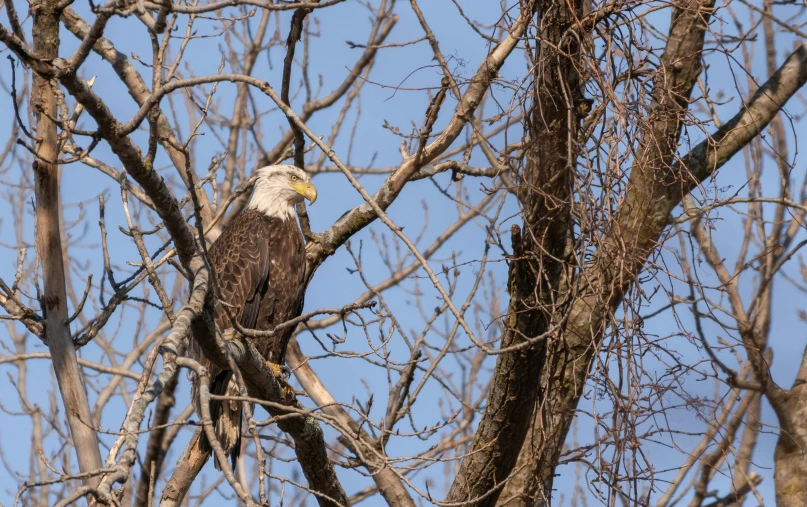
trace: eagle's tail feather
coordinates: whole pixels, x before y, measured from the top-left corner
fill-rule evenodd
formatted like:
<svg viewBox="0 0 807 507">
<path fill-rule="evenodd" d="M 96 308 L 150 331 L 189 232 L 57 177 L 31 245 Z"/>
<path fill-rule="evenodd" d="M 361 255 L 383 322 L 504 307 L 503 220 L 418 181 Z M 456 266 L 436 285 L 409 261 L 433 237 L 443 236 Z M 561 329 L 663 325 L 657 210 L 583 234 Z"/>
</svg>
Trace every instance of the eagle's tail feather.
<svg viewBox="0 0 807 507">
<path fill-rule="evenodd" d="M 235 470 L 240 451 L 242 413 L 241 402 L 235 401 L 211 400 L 211 416 L 216 436 L 226 455 L 230 455 L 232 469 Z M 240 396 L 240 391 L 231 371 L 221 371 L 213 381 L 210 389 L 211 395 L 230 396 Z M 217 470 L 221 470 L 221 465 L 214 455 L 214 464 Z M 209 444 L 205 438 L 204 443 L 209 448 Z"/>
</svg>

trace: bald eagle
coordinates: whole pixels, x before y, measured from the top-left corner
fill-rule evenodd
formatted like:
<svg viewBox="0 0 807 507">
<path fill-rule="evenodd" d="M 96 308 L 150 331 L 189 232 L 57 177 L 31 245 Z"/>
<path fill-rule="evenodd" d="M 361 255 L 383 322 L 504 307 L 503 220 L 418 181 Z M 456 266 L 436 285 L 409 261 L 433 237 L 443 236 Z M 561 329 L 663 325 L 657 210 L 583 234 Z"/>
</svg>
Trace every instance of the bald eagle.
<svg viewBox="0 0 807 507">
<path fill-rule="evenodd" d="M 313 204 L 318 194 L 306 173 L 297 167 L 286 165 L 276 165 L 259 168 L 253 193 L 245 210 L 227 225 L 209 250 L 209 260 L 215 275 L 215 321 L 219 334 L 232 327 L 231 317 L 236 319 L 244 329 L 268 330 L 300 315 L 303 307 L 305 283 L 305 241 L 297 223 L 294 205 L 306 198 Z M 241 402 L 212 400 L 210 408 L 216 435 L 226 454 L 230 456 L 234 469 L 240 452 L 241 418 Z M 212 378 L 211 395 L 238 396 L 240 392 L 231 371 L 220 369 L 205 359 L 198 346 L 193 342 L 190 353 L 208 369 Z M 290 327 L 270 338 L 253 339 L 252 342 L 275 371 L 285 362 L 285 351 L 294 328 Z M 201 417 L 195 384 L 193 398 L 197 405 L 197 414 Z M 216 458 L 216 469 L 221 469 Z"/>
</svg>

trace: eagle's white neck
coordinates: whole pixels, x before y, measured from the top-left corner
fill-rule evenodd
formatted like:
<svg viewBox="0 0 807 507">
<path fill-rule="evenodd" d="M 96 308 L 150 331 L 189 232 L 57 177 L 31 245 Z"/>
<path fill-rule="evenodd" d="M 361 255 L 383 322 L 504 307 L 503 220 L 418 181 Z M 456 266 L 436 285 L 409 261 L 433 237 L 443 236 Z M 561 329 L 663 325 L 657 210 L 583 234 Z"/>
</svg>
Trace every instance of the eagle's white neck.
<svg viewBox="0 0 807 507">
<path fill-rule="evenodd" d="M 256 209 L 270 217 L 276 217 L 285 221 L 293 217 L 294 210 L 292 204 L 287 197 L 289 193 L 287 184 L 280 183 L 281 186 L 272 181 L 259 181 L 256 186 L 248 204 L 248 208 Z"/>
</svg>

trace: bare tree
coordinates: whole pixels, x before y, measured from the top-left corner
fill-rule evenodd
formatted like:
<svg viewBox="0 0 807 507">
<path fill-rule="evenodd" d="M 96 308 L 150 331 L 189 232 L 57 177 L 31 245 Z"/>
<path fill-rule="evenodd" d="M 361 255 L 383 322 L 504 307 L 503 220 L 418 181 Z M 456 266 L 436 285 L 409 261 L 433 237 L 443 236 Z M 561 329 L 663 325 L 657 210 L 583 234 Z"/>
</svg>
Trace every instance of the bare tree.
<svg viewBox="0 0 807 507">
<path fill-rule="evenodd" d="M 392 505 L 675 505 L 807 504 L 804 488 L 807 348 L 797 340 L 807 275 L 801 256 L 807 200 L 807 173 L 798 152 L 807 68 L 804 6 L 763 1 L 567 2 L 512 0 L 495 3 L 376 0 L 109 2 L 99 5 L 50 0 L 4 1 L 0 36 L 9 64 L 0 74 L 6 99 L 0 167 L 5 198 L 0 295 L 6 332 L 0 343 L 10 388 L 0 395 L 3 413 L 0 455 L 9 479 L 1 483 L 17 505 L 66 505 L 80 501 L 114 505 L 285 504 L 353 505 L 370 498 Z M 307 307 L 301 316 L 268 332 L 296 329 L 286 357 L 294 379 L 275 375 L 250 341 L 254 329 L 216 329 L 208 248 L 230 220 L 245 208 L 257 167 L 290 162 L 313 175 L 324 203 L 296 209 L 306 242 Z M 231 468 L 213 434 L 210 402 L 223 399 L 244 405 L 240 466 Z M 241 396 L 211 395 L 209 370 L 185 353 L 192 339 L 214 366 L 235 372 Z M 198 378 L 199 412 L 194 411 L 184 370 Z M 31 439 L 6 440 L 6 427 Z M 222 471 L 207 466 L 213 453 Z"/>
</svg>

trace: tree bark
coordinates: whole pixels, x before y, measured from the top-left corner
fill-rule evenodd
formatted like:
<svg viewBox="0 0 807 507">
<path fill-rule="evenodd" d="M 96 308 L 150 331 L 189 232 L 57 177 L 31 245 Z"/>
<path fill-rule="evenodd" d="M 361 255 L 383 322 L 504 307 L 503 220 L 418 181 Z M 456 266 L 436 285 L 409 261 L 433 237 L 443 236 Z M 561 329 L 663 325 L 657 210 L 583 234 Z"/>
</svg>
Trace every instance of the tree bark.
<svg viewBox="0 0 807 507">
<path fill-rule="evenodd" d="M 804 430 L 804 422 L 807 417 L 807 405 L 804 386 L 807 375 L 807 361 L 803 361 L 795 385 L 790 391 L 786 405 L 795 431 L 791 433 L 781 429 L 774 454 L 775 469 L 774 474 L 774 479 L 777 507 L 802 507 L 807 506 L 807 437 Z"/>
<path fill-rule="evenodd" d="M 35 242 L 42 269 L 43 287 L 41 306 L 45 321 L 45 335 L 75 448 L 80 471 L 87 472 L 103 468 L 97 436 L 93 428 L 90 408 L 69 327 L 64 263 L 60 225 L 60 204 L 59 165 L 54 163 L 58 158 L 57 124 L 52 120 L 57 118 L 57 101 L 54 88 L 57 84 L 35 74 L 32 95 L 32 105 L 36 119 L 37 157 L 33 164 L 35 180 L 36 219 Z M 57 0 L 44 0 L 33 6 L 33 34 L 34 50 L 40 58 L 51 59 L 58 57 L 59 45 L 59 16 Z M 83 481 L 90 486 L 95 486 L 99 480 L 97 476 Z"/>
<path fill-rule="evenodd" d="M 204 430 L 200 427 L 196 430 L 189 443 L 177 462 L 171 477 L 163 491 L 159 507 L 173 507 L 181 505 L 185 497 L 196 477 L 210 457 L 211 452 L 209 446 L 205 450 L 199 442 Z M 140 503 L 139 496 L 136 505 L 141 506 L 148 505 L 148 503 Z"/>
<path fill-rule="evenodd" d="M 541 1 L 522 5 L 522 9 L 530 8 L 537 16 L 538 35 L 533 64 L 535 68 L 533 102 L 527 122 L 531 143 L 526 149 L 526 163 L 522 173 L 518 197 L 522 207 L 523 224 L 512 228 L 512 253 L 508 277 L 510 301 L 500 350 L 513 349 L 499 354 L 484 415 L 475 435 L 471 452 L 464 458 L 446 501 L 451 502 L 472 501 L 474 505 L 495 505 L 505 481 L 512 471 L 531 421 L 536 399 L 541 398 L 539 380 L 546 358 L 547 343 L 567 301 L 559 289 L 565 265 L 564 254 L 571 228 L 572 179 L 578 150 L 573 144 L 580 121 L 579 106 L 585 104 L 575 64 L 579 54 L 577 38 L 567 36 L 582 12 L 582 2 L 564 3 Z"/>
</svg>

